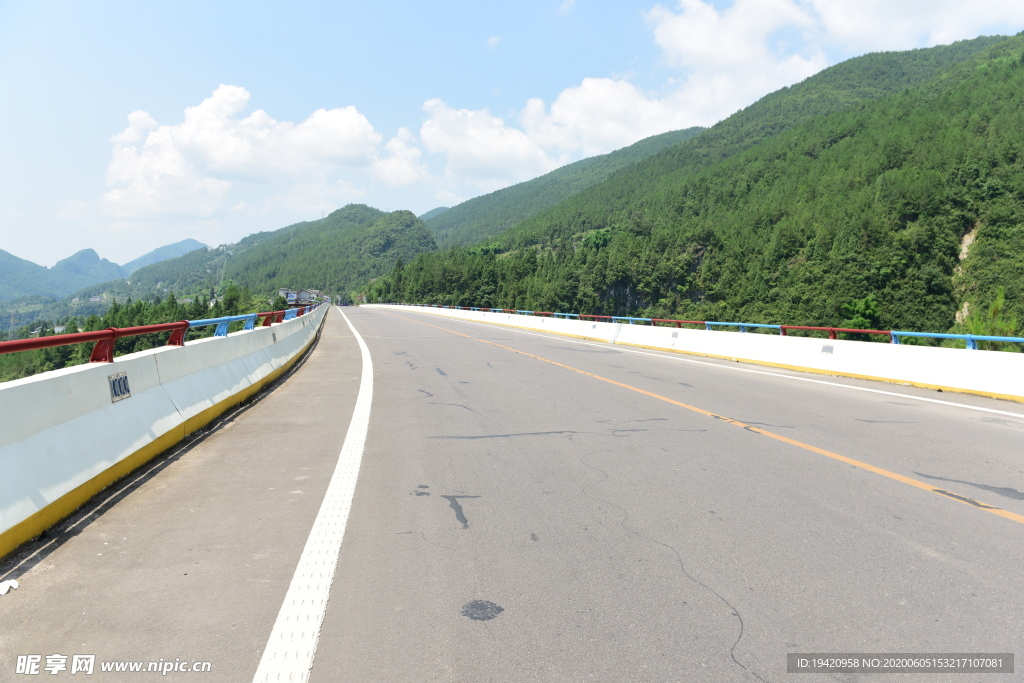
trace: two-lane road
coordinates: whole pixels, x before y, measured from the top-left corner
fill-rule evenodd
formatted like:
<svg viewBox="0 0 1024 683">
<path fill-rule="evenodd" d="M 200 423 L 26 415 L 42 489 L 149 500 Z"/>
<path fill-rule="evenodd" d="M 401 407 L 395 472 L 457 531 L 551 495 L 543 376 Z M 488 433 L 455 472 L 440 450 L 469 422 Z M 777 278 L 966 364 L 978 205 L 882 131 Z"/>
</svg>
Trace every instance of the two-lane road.
<svg viewBox="0 0 1024 683">
<path fill-rule="evenodd" d="M 373 353 L 376 384 L 370 430 L 354 504 L 313 670 L 313 681 L 350 680 L 781 680 L 787 652 L 1024 652 L 1024 601 L 1020 581 L 1024 557 L 1024 419 L 1004 414 L 1024 411 L 1015 405 L 867 382 L 794 380 L 802 375 L 648 352 L 418 314 L 347 309 Z M 933 400 L 968 404 L 991 411 L 946 405 Z"/>
</svg>

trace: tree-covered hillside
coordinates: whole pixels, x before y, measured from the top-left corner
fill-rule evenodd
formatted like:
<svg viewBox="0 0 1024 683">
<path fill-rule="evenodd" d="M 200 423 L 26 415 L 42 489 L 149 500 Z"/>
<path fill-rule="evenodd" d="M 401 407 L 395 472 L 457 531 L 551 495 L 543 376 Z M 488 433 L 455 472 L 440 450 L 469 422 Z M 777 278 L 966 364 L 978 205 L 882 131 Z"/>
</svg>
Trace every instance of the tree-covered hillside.
<svg viewBox="0 0 1024 683">
<path fill-rule="evenodd" d="M 409 211 L 397 211 L 386 214 L 366 206 L 350 205 L 318 221 L 313 221 L 287 233 L 274 237 L 228 261 L 224 270 L 225 277 L 254 290 L 276 289 L 280 287 L 310 287 L 347 296 L 353 290 L 359 288 L 371 279 L 387 272 L 400 259 L 408 262 L 420 252 L 437 249 L 434 239 L 422 221 Z"/>
<path fill-rule="evenodd" d="M 1003 322 L 1024 312 L 1024 37 L 976 39 L 946 47 L 860 57 L 770 96 L 697 137 L 617 174 L 514 228 L 488 244 L 423 255 L 368 288 L 370 299 L 550 310 L 829 325 L 848 323 L 855 309 L 871 314 L 859 320 L 887 328 L 935 330 L 963 329 L 956 316 L 983 328 L 999 287 L 1004 288 Z"/>
<path fill-rule="evenodd" d="M 703 128 L 696 127 L 653 136 L 611 153 L 588 158 L 562 167 L 540 177 L 472 199 L 440 213 L 430 212 L 423 217 L 440 246 L 465 245 L 490 238 L 589 187 L 606 178 L 614 172 L 651 156 L 666 148 L 689 139 L 702 132 Z"/>
<path fill-rule="evenodd" d="M 422 221 L 406 210 L 388 213 L 363 205 L 349 205 L 318 220 L 299 223 L 277 230 L 252 234 L 233 244 L 191 251 L 182 256 L 138 269 L 129 279 L 103 283 L 81 291 L 77 297 L 105 296 L 121 299 L 152 299 L 172 292 L 180 296 L 219 291 L 223 282 L 229 281 L 256 292 L 275 292 L 279 287 L 320 289 L 345 295 L 388 271 L 398 259 L 410 260 L 422 251 L 436 249 L 436 243 Z"/>
<path fill-rule="evenodd" d="M 0 300 L 26 296 L 47 296 L 56 297 L 63 296 L 94 283 L 121 277 L 123 273 L 120 266 L 105 259 L 101 259 L 93 249 L 84 249 L 58 262 L 50 269 L 19 258 L 0 249 Z"/>
</svg>

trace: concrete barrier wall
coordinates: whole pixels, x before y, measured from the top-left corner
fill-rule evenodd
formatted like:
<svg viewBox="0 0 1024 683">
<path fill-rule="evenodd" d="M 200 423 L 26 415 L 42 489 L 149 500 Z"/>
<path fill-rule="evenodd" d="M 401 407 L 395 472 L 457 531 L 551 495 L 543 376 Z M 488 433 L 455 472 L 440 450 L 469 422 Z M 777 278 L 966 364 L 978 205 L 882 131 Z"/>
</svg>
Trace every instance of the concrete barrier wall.
<svg viewBox="0 0 1024 683">
<path fill-rule="evenodd" d="M 0 384 L 0 542 L 0 558 L 66 516 L 99 491 L 251 395 L 282 374 L 313 342 L 328 308 L 322 306 L 309 315 L 267 327 L 189 342 L 183 347 L 162 347 L 116 358 L 114 362 L 85 364 Z M 113 401 L 110 377 L 125 372 L 131 396 Z"/>
<path fill-rule="evenodd" d="M 752 333 L 594 322 L 512 314 L 421 307 L 380 305 L 382 307 L 544 331 L 607 342 L 807 371 L 822 374 L 870 379 L 986 396 L 1024 402 L 1024 354 L 1016 353 L 917 346 Z"/>
</svg>

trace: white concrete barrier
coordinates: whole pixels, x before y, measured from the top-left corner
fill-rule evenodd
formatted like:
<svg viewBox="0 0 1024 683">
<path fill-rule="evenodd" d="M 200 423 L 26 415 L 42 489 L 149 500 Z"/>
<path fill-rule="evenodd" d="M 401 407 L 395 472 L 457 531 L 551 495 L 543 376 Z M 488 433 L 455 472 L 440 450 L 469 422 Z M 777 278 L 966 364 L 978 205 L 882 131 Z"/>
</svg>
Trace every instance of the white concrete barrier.
<svg viewBox="0 0 1024 683">
<path fill-rule="evenodd" d="M 545 331 L 600 341 L 752 363 L 831 375 L 884 381 L 1024 402 L 1024 354 L 816 338 L 631 324 L 603 323 L 524 315 L 412 306 L 370 305 L 380 307 Z"/>
<path fill-rule="evenodd" d="M 286 371 L 313 342 L 329 306 L 322 306 L 308 315 L 271 326 L 186 343 L 184 347 L 166 346 L 116 358 L 113 363 L 90 363 L 0 384 L 0 558 L 75 510 L 93 495 L 201 427 L 232 406 L 248 398 Z M 110 383 L 123 372 L 130 394 L 116 398 Z"/>
</svg>

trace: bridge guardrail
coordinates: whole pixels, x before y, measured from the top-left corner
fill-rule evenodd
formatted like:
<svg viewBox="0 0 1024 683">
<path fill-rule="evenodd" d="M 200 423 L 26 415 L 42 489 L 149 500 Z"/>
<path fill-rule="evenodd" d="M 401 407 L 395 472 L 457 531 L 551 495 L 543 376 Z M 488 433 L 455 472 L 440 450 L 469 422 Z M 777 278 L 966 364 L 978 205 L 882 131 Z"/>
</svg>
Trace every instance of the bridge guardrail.
<svg viewBox="0 0 1024 683">
<path fill-rule="evenodd" d="M 190 321 L 182 321 L 124 328 L 106 328 L 102 330 L 0 342 L 0 355 L 25 351 L 95 342 L 89 362 L 113 362 L 115 341 L 120 338 L 165 332 L 170 332 L 166 346 L 183 346 L 188 329 L 213 325 L 217 325 L 214 337 L 227 337 L 230 323 L 245 321 L 244 330 L 253 330 L 257 319 L 264 319 L 263 326 L 268 326 L 308 314 L 320 306 L 299 307 L 301 308 Z"/>
<path fill-rule="evenodd" d="M 234 333 L 224 338 L 209 337 L 183 343 L 189 321 L 67 335 L 76 343 L 92 341 L 112 344 L 117 335 L 169 332 L 181 342 L 0 383 L 0 415 L 4 415 L 4 429 L 0 430 L 0 558 L 67 515 L 97 492 L 213 420 L 224 411 L 251 396 L 287 371 L 314 342 L 327 308 L 309 307 L 285 322 Z M 226 318 L 191 321 L 193 327 L 238 322 L 239 315 Z M 37 339 L 29 341 L 53 344 L 54 338 Z"/>
<path fill-rule="evenodd" d="M 930 389 L 974 394 L 1024 403 L 1024 354 L 981 350 L 964 353 L 962 348 L 906 344 L 897 342 L 902 336 L 929 336 L 933 333 L 817 327 L 808 330 L 813 336 L 792 334 L 793 328 L 810 326 L 773 326 L 755 331 L 743 322 L 708 326 L 705 321 L 654 319 L 642 323 L 595 314 L 566 317 L 524 316 L 463 310 L 459 307 L 396 305 L 404 309 L 563 335 L 592 341 L 736 361 L 827 375 L 884 381 Z M 871 343 L 855 339 L 839 339 L 839 333 L 888 335 L 890 343 Z M 1007 341 L 1024 343 L 1024 338 L 1008 337 L 950 336 L 970 341 Z M 747 334 L 733 332 L 741 324 L 749 329 Z M 821 339 L 823 331 L 831 338 Z"/>
<path fill-rule="evenodd" d="M 511 314 L 545 316 L 566 319 L 591 319 L 596 321 L 621 322 L 632 324 L 639 322 L 648 323 L 652 326 L 659 324 L 674 324 L 678 329 L 683 325 L 695 325 L 702 326 L 711 331 L 714 327 L 737 327 L 741 333 L 746 333 L 748 328 L 778 330 L 781 336 L 789 336 L 789 331 L 793 330 L 826 332 L 829 339 L 836 340 L 839 334 L 854 334 L 887 335 L 891 344 L 900 344 L 900 337 L 915 338 L 930 338 L 964 340 L 967 350 L 978 350 L 977 342 L 986 341 L 1024 344 L 1024 337 L 1015 337 L 946 333 L 940 333 L 813 326 L 735 322 L 701 321 L 645 318 L 591 314 L 579 314 L 555 312 L 543 312 L 509 309 L 493 309 L 477 307 L 466 307 L 432 304 L 386 304 L 484 312 L 498 312 Z"/>
</svg>

